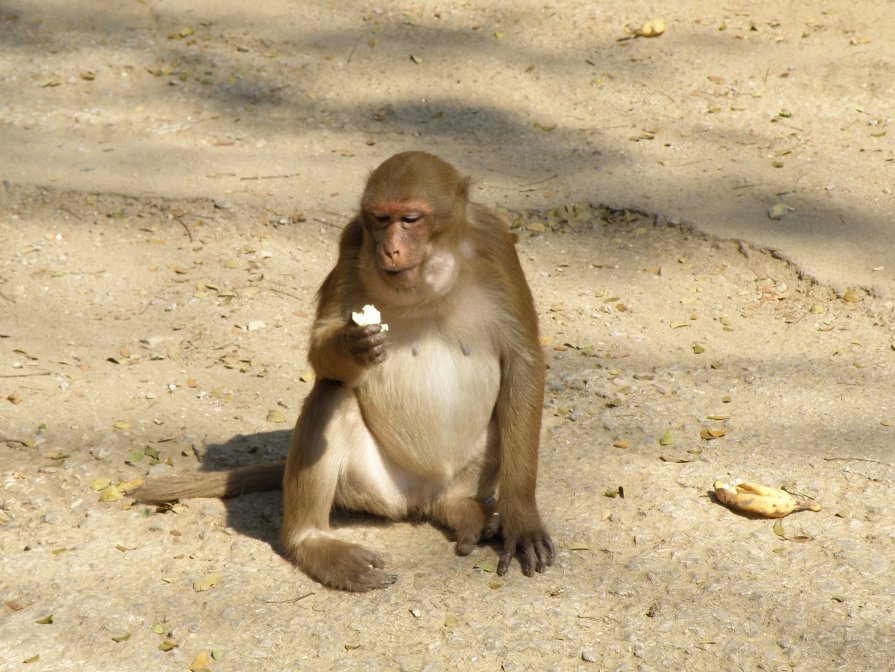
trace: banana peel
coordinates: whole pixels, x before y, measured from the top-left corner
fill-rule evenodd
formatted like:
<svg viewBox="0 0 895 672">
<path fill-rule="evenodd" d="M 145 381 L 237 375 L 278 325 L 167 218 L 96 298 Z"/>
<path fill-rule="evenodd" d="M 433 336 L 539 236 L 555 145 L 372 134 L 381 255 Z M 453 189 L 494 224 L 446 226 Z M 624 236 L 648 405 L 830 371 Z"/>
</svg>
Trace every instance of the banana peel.
<svg viewBox="0 0 895 672">
<path fill-rule="evenodd" d="M 797 497 L 781 489 L 769 487 L 739 479 L 728 482 L 718 480 L 713 485 L 714 494 L 718 501 L 736 511 L 772 518 L 782 518 L 794 512 L 804 510 L 821 511 L 821 505 L 811 498 L 801 496 Z"/>
</svg>

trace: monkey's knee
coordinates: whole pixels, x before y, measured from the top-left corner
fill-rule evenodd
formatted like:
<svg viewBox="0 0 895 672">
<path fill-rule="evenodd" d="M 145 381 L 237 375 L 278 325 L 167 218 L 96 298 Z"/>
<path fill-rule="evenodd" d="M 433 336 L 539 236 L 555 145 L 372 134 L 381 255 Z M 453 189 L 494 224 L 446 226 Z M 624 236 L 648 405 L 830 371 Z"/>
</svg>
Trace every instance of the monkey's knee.
<svg viewBox="0 0 895 672">
<path fill-rule="evenodd" d="M 343 541 L 324 533 L 317 532 L 309 535 L 297 543 L 290 545 L 286 539 L 284 542 L 291 557 L 302 570 L 312 578 L 331 588 L 357 592 L 361 592 L 388 587 L 397 581 L 397 575 L 383 571 L 384 562 L 380 556 L 359 545 Z"/>
</svg>

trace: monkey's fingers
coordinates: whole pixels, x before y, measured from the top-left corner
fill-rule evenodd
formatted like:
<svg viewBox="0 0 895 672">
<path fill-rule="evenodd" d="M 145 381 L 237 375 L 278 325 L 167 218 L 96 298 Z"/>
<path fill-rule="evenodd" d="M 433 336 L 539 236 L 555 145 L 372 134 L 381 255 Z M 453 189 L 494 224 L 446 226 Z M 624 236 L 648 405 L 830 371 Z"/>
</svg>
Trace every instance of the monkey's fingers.
<svg viewBox="0 0 895 672">
<path fill-rule="evenodd" d="M 534 535 L 526 535 L 517 539 L 505 539 L 504 546 L 500 555 L 497 571 L 498 575 L 503 575 L 507 572 L 512 559 L 518 552 L 521 569 L 525 576 L 532 577 L 535 571 L 542 574 L 548 566 L 554 563 L 556 555 L 554 543 L 547 533 L 539 533 Z"/>
<path fill-rule="evenodd" d="M 534 574 L 534 569 L 536 557 L 536 553 L 534 545 L 529 541 L 525 540 L 522 544 L 520 555 L 520 564 L 523 574 L 528 577 L 532 577 Z"/>
<path fill-rule="evenodd" d="M 541 539 L 536 540 L 535 545 L 536 554 L 538 559 L 537 570 L 540 573 L 544 572 L 548 566 L 554 565 L 556 556 L 555 547 L 551 537 L 545 533 Z"/>
<path fill-rule="evenodd" d="M 346 327 L 347 346 L 350 353 L 360 362 L 366 364 L 377 364 L 383 362 L 385 355 L 385 345 L 388 339 L 387 332 L 382 332 L 382 324 L 374 324 L 359 326 L 351 324 Z"/>
<path fill-rule="evenodd" d="M 501 576 L 505 575 L 514 556 L 516 551 L 516 543 L 515 539 L 504 539 L 504 545 L 499 556 L 499 560 L 497 570 L 497 574 Z"/>
</svg>

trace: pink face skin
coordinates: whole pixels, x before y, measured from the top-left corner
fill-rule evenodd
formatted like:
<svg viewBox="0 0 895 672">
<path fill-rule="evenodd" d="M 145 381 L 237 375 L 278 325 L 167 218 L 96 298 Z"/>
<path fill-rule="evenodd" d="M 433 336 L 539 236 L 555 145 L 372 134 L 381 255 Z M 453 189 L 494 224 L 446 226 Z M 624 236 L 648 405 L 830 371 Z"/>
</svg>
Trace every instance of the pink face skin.
<svg viewBox="0 0 895 672">
<path fill-rule="evenodd" d="M 376 261 L 387 283 L 397 289 L 413 289 L 421 279 L 421 265 L 430 256 L 431 248 L 428 242 L 434 227 L 431 205 L 421 201 L 390 201 L 376 204 L 364 213 L 368 229 L 374 240 Z"/>
</svg>

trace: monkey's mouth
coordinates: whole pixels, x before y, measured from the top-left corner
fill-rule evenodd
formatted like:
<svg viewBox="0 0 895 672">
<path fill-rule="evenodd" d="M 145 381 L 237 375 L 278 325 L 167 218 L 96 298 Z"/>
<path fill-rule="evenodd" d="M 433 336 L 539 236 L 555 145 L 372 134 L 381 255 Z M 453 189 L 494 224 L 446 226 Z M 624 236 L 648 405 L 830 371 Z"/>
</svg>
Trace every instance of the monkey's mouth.
<svg viewBox="0 0 895 672">
<path fill-rule="evenodd" d="M 386 275 L 392 278 L 400 278 L 414 270 L 417 267 L 415 266 L 405 268 L 401 269 L 382 269 Z"/>
</svg>

